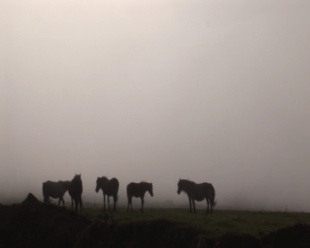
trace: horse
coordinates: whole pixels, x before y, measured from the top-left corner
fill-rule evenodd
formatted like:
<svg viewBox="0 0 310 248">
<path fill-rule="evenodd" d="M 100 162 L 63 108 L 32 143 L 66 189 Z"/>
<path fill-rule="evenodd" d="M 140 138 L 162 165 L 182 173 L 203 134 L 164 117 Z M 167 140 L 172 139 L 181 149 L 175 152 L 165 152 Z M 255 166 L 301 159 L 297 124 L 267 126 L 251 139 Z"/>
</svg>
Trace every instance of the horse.
<svg viewBox="0 0 310 248">
<path fill-rule="evenodd" d="M 70 183 L 70 181 L 60 181 L 56 182 L 50 181 L 46 181 L 45 183 L 44 181 L 42 188 L 44 199 L 44 203 L 48 203 L 49 201 L 49 197 L 55 198 L 56 199 L 58 198 L 59 199 L 58 203 L 58 207 L 62 201 L 63 206 L 65 206 L 65 203 L 63 198 L 69 187 Z"/>
<path fill-rule="evenodd" d="M 105 212 L 106 208 L 106 195 L 107 197 L 108 204 L 108 208 L 110 211 L 110 206 L 109 197 L 112 196 L 114 201 L 113 209 L 115 212 L 116 208 L 116 203 L 118 199 L 118 196 L 117 196 L 119 188 L 119 181 L 115 178 L 110 179 L 110 180 L 106 177 L 98 177 L 96 183 L 96 187 L 95 191 L 98 193 L 99 190 L 101 189 L 103 193 L 104 203 L 103 209 Z"/>
<path fill-rule="evenodd" d="M 74 178 L 71 180 L 68 191 L 71 197 L 71 201 L 72 208 L 73 210 L 75 204 L 75 211 L 78 211 L 78 205 L 80 208 L 80 212 L 83 206 L 82 198 L 81 196 L 83 191 L 83 187 L 81 178 L 81 174 L 75 174 Z"/>
<path fill-rule="evenodd" d="M 131 209 L 131 213 L 133 211 L 132 208 L 132 197 L 140 197 L 141 199 L 141 212 L 143 212 L 144 200 L 144 196 L 147 190 L 152 197 L 153 197 L 153 187 L 152 183 L 143 182 L 137 183 L 132 182 L 127 185 L 127 194 L 128 200 L 127 213 L 129 210 L 129 205 Z"/>
<path fill-rule="evenodd" d="M 215 192 L 214 188 L 212 184 L 206 182 L 198 184 L 194 182 L 188 180 L 180 179 L 178 183 L 178 188 L 177 192 L 179 195 L 182 191 L 186 193 L 188 197 L 189 201 L 189 212 L 192 212 L 192 206 L 194 214 L 196 212 L 195 201 L 195 200 L 200 201 L 206 199 L 207 204 L 207 208 L 206 213 L 211 213 L 213 212 L 213 208 L 216 204 L 214 200 L 215 198 Z"/>
</svg>

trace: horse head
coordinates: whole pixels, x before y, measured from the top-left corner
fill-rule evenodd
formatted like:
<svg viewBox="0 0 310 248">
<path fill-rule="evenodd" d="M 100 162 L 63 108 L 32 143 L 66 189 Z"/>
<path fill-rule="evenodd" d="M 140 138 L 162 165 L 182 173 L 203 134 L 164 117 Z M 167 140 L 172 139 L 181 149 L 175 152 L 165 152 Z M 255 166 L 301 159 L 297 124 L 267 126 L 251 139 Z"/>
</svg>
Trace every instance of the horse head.
<svg viewBox="0 0 310 248">
<path fill-rule="evenodd" d="M 98 177 L 96 181 L 96 189 L 95 190 L 97 194 L 100 188 L 100 178 Z"/>
<path fill-rule="evenodd" d="M 96 183 L 96 188 L 95 190 L 98 194 L 98 192 L 101 188 L 104 192 L 104 189 L 109 181 L 109 179 L 107 177 L 103 176 L 104 177 L 98 177 Z"/>
<path fill-rule="evenodd" d="M 180 194 L 182 190 L 182 179 L 179 179 L 178 186 L 177 194 Z"/>
<path fill-rule="evenodd" d="M 148 191 L 153 198 L 153 185 L 154 184 L 150 183 L 148 185 Z"/>
<path fill-rule="evenodd" d="M 72 179 L 76 181 L 81 181 L 81 174 L 75 174 L 74 178 Z"/>
</svg>

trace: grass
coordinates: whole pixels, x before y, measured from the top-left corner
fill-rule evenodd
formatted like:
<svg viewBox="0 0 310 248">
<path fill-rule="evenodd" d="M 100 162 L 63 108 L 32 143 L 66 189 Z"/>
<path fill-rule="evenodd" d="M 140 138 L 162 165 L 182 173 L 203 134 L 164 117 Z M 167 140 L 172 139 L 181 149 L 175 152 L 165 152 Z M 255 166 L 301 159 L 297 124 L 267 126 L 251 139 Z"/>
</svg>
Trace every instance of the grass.
<svg viewBox="0 0 310 248">
<path fill-rule="evenodd" d="M 297 223 L 306 222 L 310 222 L 310 214 L 306 213 L 282 212 L 268 212 L 260 211 L 256 212 L 252 211 L 239 211 L 217 210 L 211 215 L 206 215 L 202 210 L 198 210 L 196 214 L 187 213 L 187 209 L 145 209 L 145 213 L 141 213 L 137 210 L 132 213 L 127 213 L 125 209 L 120 209 L 116 212 L 109 212 L 103 213 L 102 208 L 85 208 L 82 214 L 90 219 L 103 221 L 109 223 L 119 224 L 138 221 L 148 221 L 160 219 L 165 219 L 185 223 L 190 226 L 204 230 L 210 238 L 215 238 L 230 232 L 235 232 L 253 235 L 258 238 L 260 238 L 271 232 Z"/>
</svg>

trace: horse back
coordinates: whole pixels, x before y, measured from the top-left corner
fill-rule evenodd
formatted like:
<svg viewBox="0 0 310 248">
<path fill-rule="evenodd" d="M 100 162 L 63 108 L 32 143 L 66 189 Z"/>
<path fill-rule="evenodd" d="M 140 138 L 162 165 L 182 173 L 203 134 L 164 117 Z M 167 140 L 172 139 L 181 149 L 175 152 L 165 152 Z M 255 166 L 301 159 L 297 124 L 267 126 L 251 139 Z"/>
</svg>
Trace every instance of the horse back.
<svg viewBox="0 0 310 248">
<path fill-rule="evenodd" d="M 137 183 L 132 183 L 134 182 L 130 183 L 127 185 L 127 194 L 128 196 L 133 195 L 136 190 L 137 186 Z"/>
<path fill-rule="evenodd" d="M 194 199 L 198 201 L 201 201 L 207 198 L 209 198 L 210 194 L 212 194 L 212 189 L 214 187 L 209 183 L 199 183 L 201 184 L 197 184 L 193 185 L 193 186 L 190 191 L 190 196 Z M 210 189 L 210 184 L 212 187 Z"/>
<path fill-rule="evenodd" d="M 208 197 L 213 198 L 215 197 L 215 190 L 212 184 L 210 183 L 206 183 L 206 185 L 205 185 L 208 196 Z"/>
<path fill-rule="evenodd" d="M 132 182 L 127 185 L 127 196 L 142 197 L 143 197 L 145 192 L 146 192 L 146 188 L 145 190 L 144 185 L 143 183 L 136 183 Z"/>
<path fill-rule="evenodd" d="M 113 189 L 117 192 L 118 192 L 119 186 L 119 182 L 117 178 L 112 178 L 110 181 L 110 183 Z"/>
<path fill-rule="evenodd" d="M 62 197 L 68 189 L 68 188 L 65 183 L 67 182 L 58 181 L 60 182 L 47 181 L 45 182 L 44 182 L 42 187 L 43 193 L 44 196 L 47 197 L 52 196 L 50 197 L 57 198 Z"/>
<path fill-rule="evenodd" d="M 119 189 L 119 183 L 118 179 L 114 178 L 113 178 L 111 179 L 110 179 L 106 187 L 105 192 L 106 194 L 111 195 L 117 194 Z"/>
<path fill-rule="evenodd" d="M 205 197 L 210 198 L 214 198 L 215 196 L 215 191 L 213 185 L 210 183 L 203 183 L 199 184 L 200 186 L 200 191 L 203 192 L 204 192 Z"/>
</svg>

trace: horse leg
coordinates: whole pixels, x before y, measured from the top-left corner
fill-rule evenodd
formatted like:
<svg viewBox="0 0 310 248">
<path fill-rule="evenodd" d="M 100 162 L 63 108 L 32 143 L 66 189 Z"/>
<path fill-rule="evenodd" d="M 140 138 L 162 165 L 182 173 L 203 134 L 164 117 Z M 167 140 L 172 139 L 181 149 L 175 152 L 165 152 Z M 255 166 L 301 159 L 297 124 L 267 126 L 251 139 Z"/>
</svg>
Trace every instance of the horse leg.
<svg viewBox="0 0 310 248">
<path fill-rule="evenodd" d="M 106 209 L 106 196 L 103 192 L 104 203 L 103 210 L 105 213 Z"/>
<path fill-rule="evenodd" d="M 132 196 L 130 199 L 130 204 L 131 212 L 133 212 L 132 203 Z"/>
<path fill-rule="evenodd" d="M 127 209 L 127 213 L 129 210 L 129 206 L 131 209 L 131 213 L 132 211 L 132 197 L 130 196 L 128 196 L 128 202 Z"/>
<path fill-rule="evenodd" d="M 193 200 L 192 198 L 193 209 L 193 213 L 196 213 L 195 202 L 194 198 Z"/>
<path fill-rule="evenodd" d="M 113 209 L 115 212 L 116 208 L 116 205 L 117 197 L 115 194 L 113 197 L 113 202 L 114 206 L 113 204 Z"/>
<path fill-rule="evenodd" d="M 75 206 L 75 210 L 77 213 L 78 209 L 78 201 L 75 197 L 74 202 Z"/>
<path fill-rule="evenodd" d="M 144 199 L 145 198 L 141 197 L 141 212 L 143 213 Z"/>
<path fill-rule="evenodd" d="M 209 200 L 210 204 L 210 214 L 214 213 L 213 212 L 213 205 L 211 200 Z"/>
<path fill-rule="evenodd" d="M 110 201 L 109 200 L 110 196 L 107 196 L 108 205 L 108 209 L 110 212 Z"/>
<path fill-rule="evenodd" d="M 60 204 L 61 201 L 64 207 L 65 206 L 63 197 L 60 197 L 58 203 L 58 207 Z"/>
<path fill-rule="evenodd" d="M 207 207 L 206 212 L 207 215 L 209 212 L 209 206 L 210 202 L 208 198 L 206 198 Z"/>
<path fill-rule="evenodd" d="M 79 196 L 80 207 L 80 211 L 81 211 L 83 207 L 83 203 L 82 198 L 83 197 Z"/>
<path fill-rule="evenodd" d="M 128 213 L 129 209 L 129 196 L 128 198 L 127 211 Z"/>
<path fill-rule="evenodd" d="M 193 212 L 192 211 L 192 204 L 191 199 L 188 195 L 189 203 L 189 213 Z"/>
</svg>

